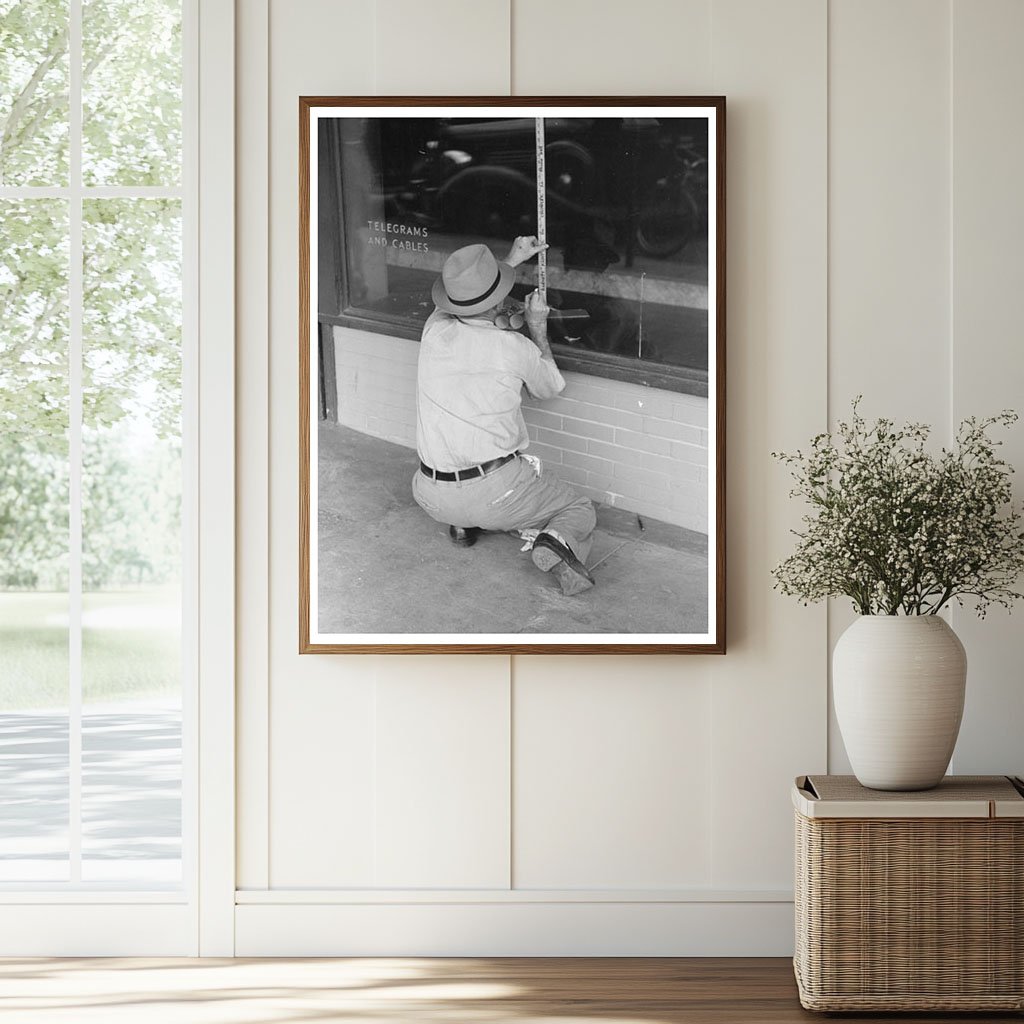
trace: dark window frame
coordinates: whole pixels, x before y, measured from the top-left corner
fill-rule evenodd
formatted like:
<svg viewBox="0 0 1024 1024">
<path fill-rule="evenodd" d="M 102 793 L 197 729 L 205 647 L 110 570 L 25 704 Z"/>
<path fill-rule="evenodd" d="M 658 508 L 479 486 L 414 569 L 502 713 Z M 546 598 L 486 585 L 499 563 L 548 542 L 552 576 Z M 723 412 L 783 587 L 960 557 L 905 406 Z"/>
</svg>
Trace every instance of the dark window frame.
<svg viewBox="0 0 1024 1024">
<path fill-rule="evenodd" d="M 331 176 L 319 175 L 318 217 L 321 227 L 320 238 L 327 237 L 331 241 L 319 244 L 318 263 L 318 319 L 320 324 L 359 330 L 419 342 L 423 329 L 407 319 L 362 309 L 348 301 L 350 294 L 345 244 L 346 229 L 342 196 L 344 187 L 339 137 L 335 132 L 326 132 L 327 146 L 331 152 L 329 165 L 337 172 Z M 563 370 L 666 391 L 708 398 L 709 372 L 703 369 L 680 366 L 573 347 L 554 341 L 551 346 L 559 367 Z M 709 337 L 709 361 L 714 358 L 715 344 Z M 709 276 L 715 269 L 709 266 Z"/>
</svg>

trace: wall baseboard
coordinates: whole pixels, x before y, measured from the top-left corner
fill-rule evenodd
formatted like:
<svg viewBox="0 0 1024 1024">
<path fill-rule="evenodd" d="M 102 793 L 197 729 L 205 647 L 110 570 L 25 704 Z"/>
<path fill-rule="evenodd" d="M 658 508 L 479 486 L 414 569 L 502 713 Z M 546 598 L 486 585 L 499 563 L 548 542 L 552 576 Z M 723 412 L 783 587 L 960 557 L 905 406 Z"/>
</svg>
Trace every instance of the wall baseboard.
<svg viewBox="0 0 1024 1024">
<path fill-rule="evenodd" d="M 420 904 L 591 903 L 793 903 L 792 890 L 750 890 L 694 888 L 648 889 L 471 889 L 397 888 L 375 889 L 353 888 L 304 889 L 287 888 L 258 889 L 237 889 L 234 902 L 239 905 L 310 905 Z"/>
<path fill-rule="evenodd" d="M 29 896 L 16 902 L 0 903 L 0 957 L 80 957 L 195 956 L 199 955 L 196 910 L 187 904 L 121 903 L 105 899 L 111 894 L 92 894 L 94 902 L 52 903 L 42 894 L 38 903 L 28 903 Z"/>
<path fill-rule="evenodd" d="M 236 906 L 236 956 L 791 956 L 793 951 L 793 903 L 770 899 L 763 902 L 512 902 L 506 901 L 410 903 L 241 903 Z"/>
</svg>

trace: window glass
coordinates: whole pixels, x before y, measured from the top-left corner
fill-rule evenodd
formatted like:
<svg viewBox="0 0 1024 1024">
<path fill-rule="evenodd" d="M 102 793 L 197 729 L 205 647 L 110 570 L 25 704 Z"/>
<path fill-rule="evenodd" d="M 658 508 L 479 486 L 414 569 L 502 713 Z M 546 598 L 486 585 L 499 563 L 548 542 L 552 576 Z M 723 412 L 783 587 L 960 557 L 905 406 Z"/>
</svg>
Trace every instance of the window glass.
<svg viewBox="0 0 1024 1024">
<path fill-rule="evenodd" d="M 58 186 L 68 184 L 68 113 L 69 109 L 68 0 L 0 0 L 0 186 Z"/>
<path fill-rule="evenodd" d="M 545 118 L 545 144 L 549 304 L 562 316 L 551 319 L 551 341 L 575 349 L 706 371 L 708 350 L 708 144 L 706 119 L 592 118 Z M 486 242 L 501 260 L 515 235 L 537 233 L 536 148 L 534 118 L 471 119 L 419 118 L 320 118 L 320 205 L 342 209 L 344 249 L 338 253 L 348 302 L 334 312 L 419 326 L 431 312 L 430 288 L 450 251 L 473 242 Z M 522 298 L 537 282 L 533 261 L 520 269 L 515 296 Z M 321 256 L 321 312 L 327 312 L 323 291 L 334 287 L 330 275 L 323 281 L 324 252 Z M 321 232 L 324 247 L 332 244 L 331 234 Z"/>
<path fill-rule="evenodd" d="M 0 667 L 0 881 L 62 880 L 68 878 L 69 750 L 68 746 L 69 580 L 68 544 L 69 518 L 68 211 L 63 199 L 0 200 Z"/>
<path fill-rule="evenodd" d="M 86 184 L 171 186 L 180 183 L 182 125 L 181 0 L 84 0 L 82 25 L 83 37 L 82 97 L 83 101 L 83 177 Z"/>
<path fill-rule="evenodd" d="M 180 884 L 182 815 L 182 201 L 182 6 L 179 0 L 81 0 L 81 48 L 67 0 L 0 0 L 0 182 L 13 197 L 0 203 L 0 881 L 121 881 Z M 69 68 L 79 68 L 82 97 L 81 137 L 70 123 Z M 118 186 L 122 195 L 152 185 L 171 198 L 97 198 L 92 186 Z M 73 202 L 33 198 L 33 185 L 71 186 Z"/>
<path fill-rule="evenodd" d="M 84 881 L 141 880 L 160 884 L 180 880 L 181 816 L 181 278 L 181 212 L 178 200 L 119 199 L 85 201 L 83 226 L 84 312 L 83 377 L 83 665 L 82 876 Z"/>
</svg>

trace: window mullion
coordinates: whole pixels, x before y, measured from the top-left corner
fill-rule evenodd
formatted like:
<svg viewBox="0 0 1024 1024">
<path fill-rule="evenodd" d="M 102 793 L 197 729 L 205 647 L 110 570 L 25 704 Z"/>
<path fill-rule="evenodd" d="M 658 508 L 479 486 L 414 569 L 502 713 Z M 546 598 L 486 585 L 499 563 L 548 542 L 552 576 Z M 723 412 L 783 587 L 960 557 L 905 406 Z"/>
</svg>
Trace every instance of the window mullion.
<svg viewBox="0 0 1024 1024">
<path fill-rule="evenodd" d="M 80 884 L 82 875 L 82 462 L 83 407 L 82 394 L 83 296 L 82 81 L 82 0 L 70 0 L 69 49 L 69 229 L 69 468 L 70 472 L 69 549 L 69 845 L 71 885 Z"/>
<path fill-rule="evenodd" d="M 184 190 L 179 187 L 149 186 L 88 186 L 88 196 L 95 198 L 133 198 L 170 199 L 183 200 Z M 0 186 L 0 199 L 44 199 L 48 198 L 65 199 L 72 197 L 72 189 L 67 187 L 36 186 Z"/>
</svg>

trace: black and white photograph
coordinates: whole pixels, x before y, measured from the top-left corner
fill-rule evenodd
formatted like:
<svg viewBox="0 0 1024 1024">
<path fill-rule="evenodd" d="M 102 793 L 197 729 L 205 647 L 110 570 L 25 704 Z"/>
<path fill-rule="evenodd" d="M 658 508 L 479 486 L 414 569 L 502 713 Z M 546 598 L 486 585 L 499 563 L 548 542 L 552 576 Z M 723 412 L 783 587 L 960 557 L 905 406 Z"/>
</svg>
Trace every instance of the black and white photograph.
<svg viewBox="0 0 1024 1024">
<path fill-rule="evenodd" d="M 300 651 L 471 651 L 724 653 L 724 102 L 723 98 L 531 98 L 387 99 L 302 97 L 300 106 Z"/>
</svg>

